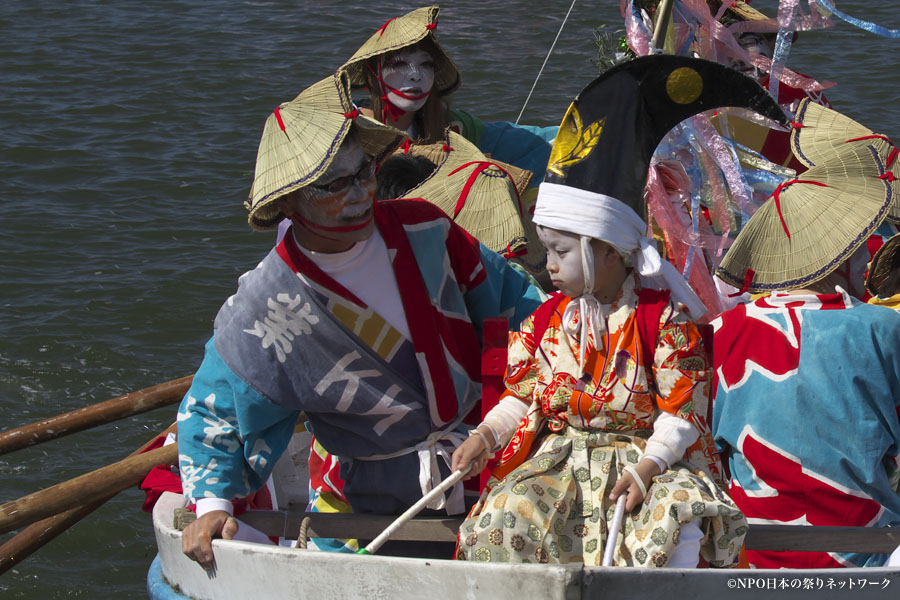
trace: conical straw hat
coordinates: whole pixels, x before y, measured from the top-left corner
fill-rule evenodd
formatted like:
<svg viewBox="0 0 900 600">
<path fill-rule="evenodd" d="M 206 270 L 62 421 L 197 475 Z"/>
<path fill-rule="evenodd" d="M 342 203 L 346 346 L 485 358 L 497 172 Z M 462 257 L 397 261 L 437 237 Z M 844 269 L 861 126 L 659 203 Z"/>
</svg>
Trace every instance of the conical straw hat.
<svg viewBox="0 0 900 600">
<path fill-rule="evenodd" d="M 458 88 L 461 82 L 459 70 L 443 49 L 434 34 L 440 9 L 437 5 L 417 9 L 402 16 L 389 20 L 370 37 L 342 67 L 348 72 L 352 87 L 366 87 L 366 61 L 370 58 L 413 45 L 427 38 L 435 47 L 436 55 L 432 57 L 435 62 L 435 71 L 434 90 L 446 95 Z"/>
<path fill-rule="evenodd" d="M 873 132 L 845 115 L 835 111 L 831 111 L 819 116 L 819 128 L 804 133 L 803 154 L 798 154 L 798 158 L 806 165 L 814 164 L 823 155 L 831 155 L 848 140 L 857 140 L 864 142 L 868 137 L 882 135 Z M 892 203 L 887 216 L 887 220 L 893 223 L 900 224 L 900 196 L 896 196 Z M 900 160 L 889 156 L 888 165 L 895 178 L 900 178 Z M 796 145 L 797 134 L 792 137 L 792 150 L 796 153 L 801 151 Z M 842 131 L 845 139 L 835 138 L 830 132 L 834 130 Z"/>
<path fill-rule="evenodd" d="M 524 216 L 520 196 L 532 178 L 532 172 L 486 158 L 472 143 L 462 136 L 447 129 L 445 143 L 410 146 L 410 153 L 426 157 L 437 165 L 435 171 L 421 183 L 407 193 L 407 197 L 420 197 L 438 206 L 474 237 L 493 250 L 510 257 L 526 245 L 526 236 L 523 224 Z"/>
<path fill-rule="evenodd" d="M 824 278 L 853 254 L 881 224 L 900 189 L 900 185 L 887 175 L 885 165 L 894 148 L 888 140 L 820 105 L 804 100 L 798 109 L 797 120 L 800 125 L 791 137 L 796 155 L 811 167 L 798 178 L 783 183 L 749 220 L 725 256 L 717 273 L 725 281 L 746 291 L 757 292 L 799 288 Z"/>
<path fill-rule="evenodd" d="M 883 244 L 875 254 L 870 262 L 865 284 L 866 289 L 874 296 L 878 296 L 878 291 L 888 276 L 893 270 L 900 269 L 900 234 L 896 234 Z"/>
<path fill-rule="evenodd" d="M 364 151 L 371 156 L 382 156 L 400 144 L 405 136 L 402 132 L 359 114 L 350 100 L 349 81 L 345 73 L 339 72 L 307 88 L 291 102 L 281 104 L 266 120 L 258 152 L 254 179 L 249 198 L 243 205 L 249 210 L 248 222 L 253 229 L 262 230 L 274 227 L 283 217 L 275 203 L 276 199 L 312 183 L 328 168 L 352 126 Z"/>
</svg>

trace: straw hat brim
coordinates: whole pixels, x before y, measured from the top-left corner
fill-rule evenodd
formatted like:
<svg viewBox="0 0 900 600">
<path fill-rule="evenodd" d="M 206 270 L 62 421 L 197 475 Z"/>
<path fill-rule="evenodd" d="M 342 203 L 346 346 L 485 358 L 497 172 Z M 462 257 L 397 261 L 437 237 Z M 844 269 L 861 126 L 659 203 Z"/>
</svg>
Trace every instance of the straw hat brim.
<svg viewBox="0 0 900 600">
<path fill-rule="evenodd" d="M 869 293 L 874 296 L 878 296 L 878 290 L 892 270 L 900 268 L 900 234 L 896 234 L 886 241 L 874 255 L 869 265 L 869 270 L 866 277 L 865 286 Z"/>
<path fill-rule="evenodd" d="M 768 199 L 750 219 L 728 251 L 717 272 L 724 281 L 747 291 L 758 292 L 798 288 L 824 278 L 854 253 L 882 223 L 898 191 L 897 183 L 879 177 L 885 173 L 884 165 L 892 146 L 880 137 L 848 143 L 847 131 L 856 131 L 858 124 L 838 126 L 839 120 L 833 118 L 832 111 L 814 103 L 809 103 L 798 110 L 798 119 L 803 125 L 796 134 L 797 147 L 810 161 L 811 166 L 800 178 L 783 184 L 779 192 Z M 744 280 L 749 270 L 755 272 L 749 284 Z M 807 146 L 809 138 L 815 141 Z"/>
<path fill-rule="evenodd" d="M 795 130 L 791 137 L 792 150 L 799 160 L 808 166 L 814 165 L 822 155 L 829 156 L 839 149 L 837 148 L 848 141 L 875 135 L 872 131 L 843 114 L 835 111 L 821 113 L 817 118 L 818 124 L 816 129 L 804 132 L 802 149 L 798 144 L 799 136 L 799 130 Z M 900 224 L 900 194 L 894 200 L 885 219 L 894 224 Z M 900 178 L 900 160 L 895 158 L 890 165 L 895 178 Z M 811 102 L 807 101 L 798 108 L 798 115 L 802 117 L 802 111 L 807 110 Z M 841 131 L 840 137 L 833 136 L 832 131 Z"/>
<path fill-rule="evenodd" d="M 492 250 L 502 253 L 518 250 L 526 245 L 526 233 L 523 225 L 524 213 L 520 198 L 532 177 L 531 172 L 487 158 L 469 140 L 447 129 L 445 143 L 423 145 L 417 144 L 410 146 L 410 153 L 425 157 L 438 166 L 423 182 L 405 194 L 411 198 L 420 197 L 439 207 L 472 235 Z"/>
<path fill-rule="evenodd" d="M 443 95 L 449 94 L 457 89 L 462 81 L 459 70 L 441 45 L 433 32 L 440 10 L 438 6 L 421 7 L 405 15 L 390 20 L 373 34 L 353 55 L 341 68 L 347 71 L 351 84 L 355 88 L 367 86 L 366 71 L 366 60 L 390 52 L 399 50 L 417 44 L 428 37 L 437 51 L 437 56 L 431 56 L 435 63 L 435 77 L 433 89 Z"/>
<path fill-rule="evenodd" d="M 283 103 L 267 118 L 258 152 L 254 179 L 246 206 L 249 211 L 248 222 L 253 229 L 264 230 L 274 227 L 284 217 L 276 204 L 277 199 L 314 182 L 327 170 L 352 127 L 357 133 L 357 138 L 364 151 L 370 156 L 382 156 L 401 143 L 406 134 L 354 112 L 349 91 L 349 82 L 345 73 L 338 72 L 306 89 L 291 102 Z"/>
</svg>

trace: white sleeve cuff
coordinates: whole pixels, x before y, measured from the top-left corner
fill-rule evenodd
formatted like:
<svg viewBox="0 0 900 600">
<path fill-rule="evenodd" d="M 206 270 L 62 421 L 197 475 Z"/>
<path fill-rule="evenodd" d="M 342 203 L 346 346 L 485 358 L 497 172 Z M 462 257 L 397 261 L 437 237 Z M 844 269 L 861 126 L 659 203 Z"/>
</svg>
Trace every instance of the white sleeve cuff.
<svg viewBox="0 0 900 600">
<path fill-rule="evenodd" d="M 222 510 L 226 512 L 230 515 L 233 515 L 233 505 L 231 501 L 218 498 L 201 498 L 196 500 L 196 506 L 195 511 L 198 518 L 207 513 L 217 510 Z"/>
<path fill-rule="evenodd" d="M 670 413 L 659 411 L 654 422 L 654 431 L 648 440 L 644 451 L 645 455 L 658 457 L 670 465 L 682 458 L 688 447 L 698 439 L 699 433 L 691 423 Z"/>
<path fill-rule="evenodd" d="M 660 457 L 653 455 L 645 453 L 641 459 L 649 459 L 656 463 L 659 468 L 661 473 L 664 473 L 668 468 L 668 463 Z"/>
</svg>

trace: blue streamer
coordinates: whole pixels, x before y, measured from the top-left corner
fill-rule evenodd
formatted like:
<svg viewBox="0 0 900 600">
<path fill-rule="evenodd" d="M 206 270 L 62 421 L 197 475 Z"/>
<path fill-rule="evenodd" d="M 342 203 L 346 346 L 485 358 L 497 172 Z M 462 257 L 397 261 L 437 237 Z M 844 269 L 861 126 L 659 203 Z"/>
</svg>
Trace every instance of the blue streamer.
<svg viewBox="0 0 900 600">
<path fill-rule="evenodd" d="M 900 29 L 890 29 L 874 23 L 858 19 L 851 16 L 838 10 L 830 0 L 818 0 L 818 4 L 844 21 L 859 28 L 874 34 L 894 39 L 900 38 Z"/>
</svg>

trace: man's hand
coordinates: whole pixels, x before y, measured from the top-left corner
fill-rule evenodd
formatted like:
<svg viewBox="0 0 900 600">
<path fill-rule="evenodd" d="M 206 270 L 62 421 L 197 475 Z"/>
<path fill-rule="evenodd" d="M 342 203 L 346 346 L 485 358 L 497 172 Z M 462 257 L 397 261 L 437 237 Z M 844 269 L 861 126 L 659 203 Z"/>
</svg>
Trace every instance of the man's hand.
<svg viewBox="0 0 900 600">
<path fill-rule="evenodd" d="M 460 469 L 465 469 L 471 462 L 473 466 L 465 478 L 466 479 L 479 475 L 485 468 L 490 457 L 490 455 L 483 439 L 477 435 L 470 437 L 466 440 L 453 452 L 451 460 L 451 470 L 454 472 Z"/>
<path fill-rule="evenodd" d="M 215 569 L 215 563 L 211 545 L 212 538 L 232 539 L 239 529 L 238 521 L 225 511 L 215 510 L 205 514 L 189 525 L 182 531 L 182 548 L 185 555 L 199 563 L 203 569 L 209 571 Z"/>
<path fill-rule="evenodd" d="M 628 471 L 624 471 L 616 482 L 610 494 L 610 499 L 614 501 L 623 493 L 627 494 L 625 508 L 626 512 L 630 512 L 643 501 L 644 497 L 641 488 Z M 661 472 L 659 466 L 655 461 L 648 459 L 642 459 L 635 469 L 640 476 L 645 489 L 649 489 L 653 477 Z"/>
</svg>

